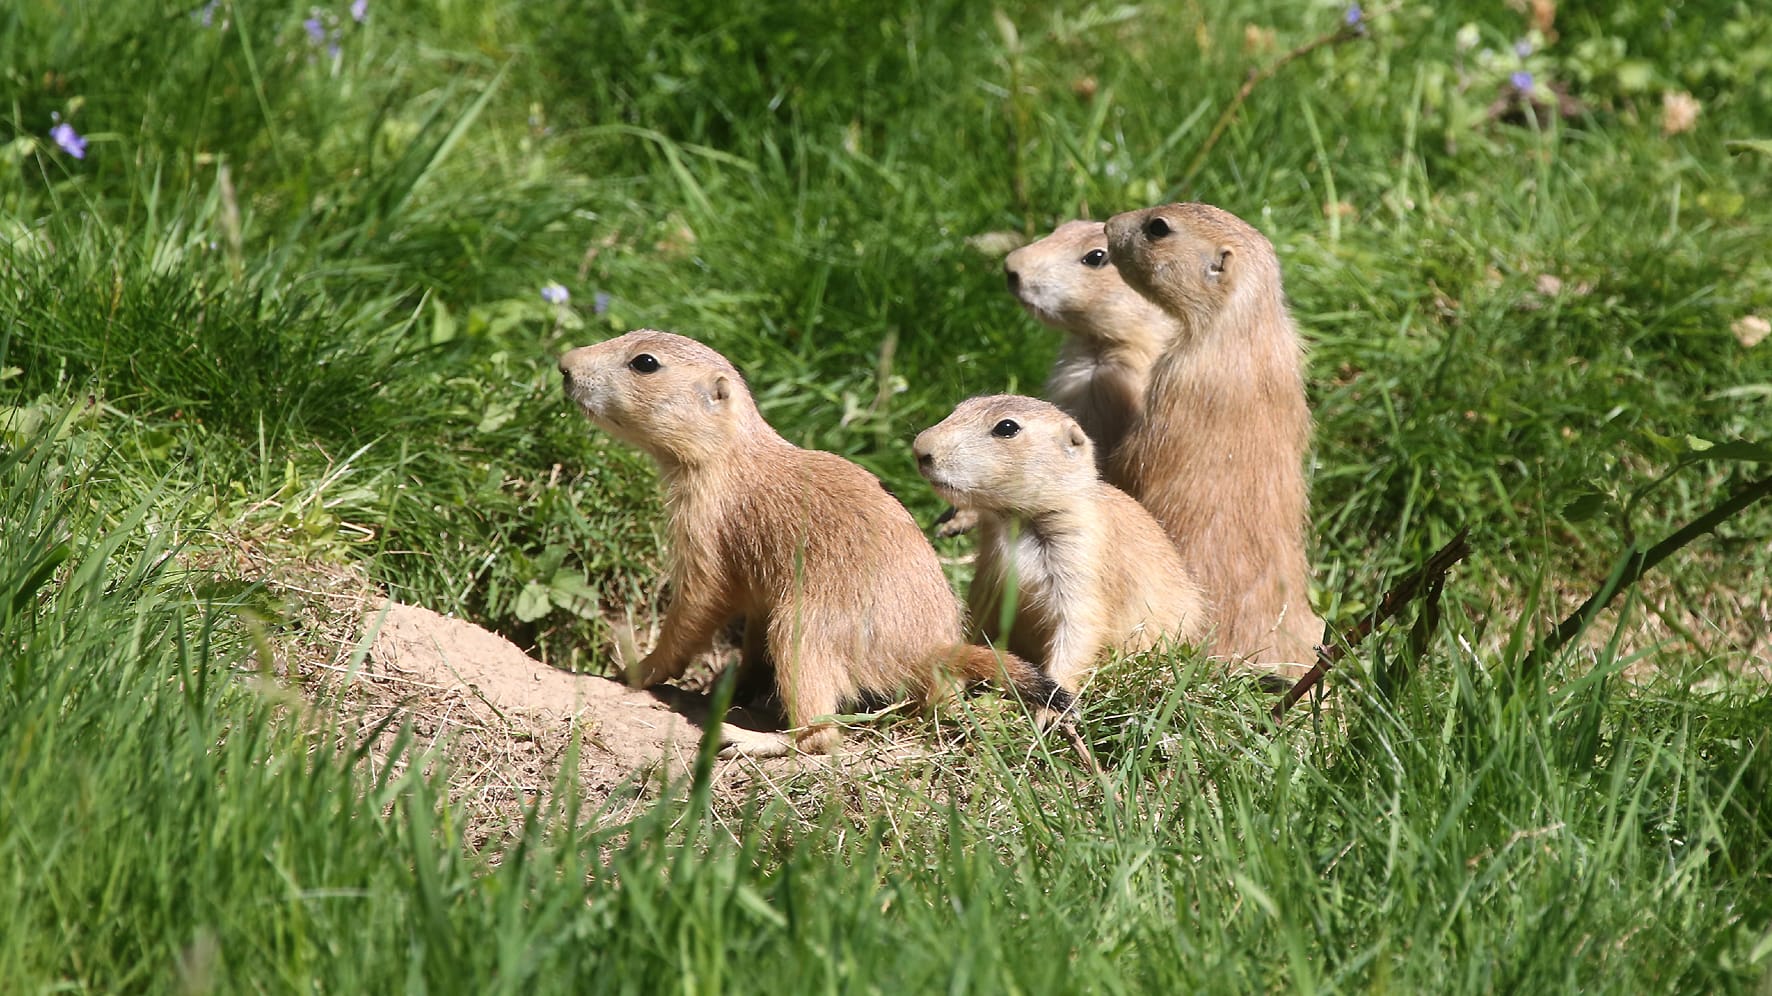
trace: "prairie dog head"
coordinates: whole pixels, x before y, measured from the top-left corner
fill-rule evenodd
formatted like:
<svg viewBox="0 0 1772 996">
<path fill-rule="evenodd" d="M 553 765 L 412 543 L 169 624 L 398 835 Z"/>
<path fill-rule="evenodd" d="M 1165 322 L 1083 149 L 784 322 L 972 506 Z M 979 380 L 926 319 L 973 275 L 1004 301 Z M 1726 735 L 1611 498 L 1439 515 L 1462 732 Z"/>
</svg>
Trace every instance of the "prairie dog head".
<svg viewBox="0 0 1772 996">
<path fill-rule="evenodd" d="M 1235 298 L 1279 288 L 1278 266 L 1272 246 L 1260 232 L 1227 211 L 1201 203 L 1176 203 L 1116 215 L 1105 224 L 1110 257 L 1127 283 L 1180 321 L 1185 329 L 1194 330 L 1206 325 Z"/>
<path fill-rule="evenodd" d="M 1113 342 L 1168 332 L 1174 324 L 1165 312 L 1128 286 L 1110 258 L 1104 223 L 1081 220 L 1066 222 L 1045 238 L 1012 251 L 1004 261 L 1007 288 L 1030 314 L 1044 324 L 1089 339 Z"/>
<path fill-rule="evenodd" d="M 922 474 L 940 495 L 958 507 L 1027 515 L 1052 511 L 1075 503 L 1079 490 L 1090 486 L 1097 478 L 1093 444 L 1075 420 L 1050 403 L 1023 396 L 1001 395 L 969 399 L 961 403 L 945 420 L 919 434 L 912 445 Z"/>
<path fill-rule="evenodd" d="M 620 440 L 642 450 L 663 462 L 696 463 L 721 455 L 731 441 L 762 421 L 741 375 L 726 358 L 708 346 L 683 336 L 652 330 L 636 330 L 598 344 L 571 349 L 558 358 L 566 394 L 595 424 Z"/>
</svg>

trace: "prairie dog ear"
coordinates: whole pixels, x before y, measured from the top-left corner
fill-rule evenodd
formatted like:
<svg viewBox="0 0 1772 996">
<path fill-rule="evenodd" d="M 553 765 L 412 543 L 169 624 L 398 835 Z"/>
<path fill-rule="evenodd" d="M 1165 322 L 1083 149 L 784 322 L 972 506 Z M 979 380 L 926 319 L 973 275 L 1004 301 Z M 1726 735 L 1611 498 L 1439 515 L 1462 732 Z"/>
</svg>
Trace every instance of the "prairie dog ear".
<svg viewBox="0 0 1772 996">
<path fill-rule="evenodd" d="M 701 392 L 710 407 L 725 401 L 732 396 L 732 385 L 729 377 L 723 373 L 717 373 L 712 378 L 701 385 Z"/>
<path fill-rule="evenodd" d="M 1207 271 L 1208 277 L 1217 278 L 1222 276 L 1226 270 L 1233 250 L 1227 246 L 1220 246 L 1208 264 Z"/>
<path fill-rule="evenodd" d="M 1069 446 L 1073 449 L 1090 446 L 1090 441 L 1087 435 L 1075 421 L 1068 421 L 1066 427 L 1067 438 Z"/>
</svg>

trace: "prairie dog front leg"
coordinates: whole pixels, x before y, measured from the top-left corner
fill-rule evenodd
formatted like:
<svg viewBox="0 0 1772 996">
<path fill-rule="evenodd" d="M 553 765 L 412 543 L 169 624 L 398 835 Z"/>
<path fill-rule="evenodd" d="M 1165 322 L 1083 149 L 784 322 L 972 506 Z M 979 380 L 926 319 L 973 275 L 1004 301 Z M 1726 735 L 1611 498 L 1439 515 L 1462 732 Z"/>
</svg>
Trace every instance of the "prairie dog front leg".
<svg viewBox="0 0 1772 996">
<path fill-rule="evenodd" d="M 719 596 L 724 593 L 709 585 L 682 585 L 677 588 L 662 625 L 659 642 L 627 675 L 629 686 L 637 688 L 646 688 L 682 675 L 694 657 L 711 646 L 713 638 L 732 613 Z"/>
</svg>

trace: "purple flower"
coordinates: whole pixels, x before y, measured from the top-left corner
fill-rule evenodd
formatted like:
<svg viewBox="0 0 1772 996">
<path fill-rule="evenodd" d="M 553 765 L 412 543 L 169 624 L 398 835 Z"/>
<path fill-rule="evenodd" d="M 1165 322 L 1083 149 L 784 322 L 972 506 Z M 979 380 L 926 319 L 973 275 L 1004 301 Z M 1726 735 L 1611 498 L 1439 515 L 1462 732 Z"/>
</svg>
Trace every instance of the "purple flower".
<svg viewBox="0 0 1772 996">
<path fill-rule="evenodd" d="M 570 297 L 568 290 L 562 285 L 556 282 L 549 282 L 542 287 L 540 293 L 544 300 L 551 304 L 562 305 L 566 303 Z"/>
<path fill-rule="evenodd" d="M 206 28 L 213 27 L 215 15 L 221 0 L 210 0 L 196 15 L 201 25 Z"/>
<path fill-rule="evenodd" d="M 1359 3 L 1354 3 L 1349 6 L 1344 15 L 1344 23 L 1349 26 L 1357 26 L 1361 24 L 1363 20 L 1363 11 Z"/>
<path fill-rule="evenodd" d="M 53 114 L 54 123 L 49 132 L 51 139 L 67 154 L 76 159 L 84 159 L 88 142 L 68 123 L 61 121 L 59 114 Z"/>
<path fill-rule="evenodd" d="M 1534 78 L 1530 72 L 1522 70 L 1511 73 L 1510 82 L 1514 88 L 1522 94 L 1530 94 L 1534 86 Z"/>
<path fill-rule="evenodd" d="M 352 18 L 355 22 L 360 24 L 365 21 L 367 14 L 368 0 L 353 0 L 349 9 Z"/>
<path fill-rule="evenodd" d="M 318 46 L 326 42 L 327 34 L 325 26 L 316 11 L 316 15 L 304 20 L 303 25 L 311 45 Z"/>
<path fill-rule="evenodd" d="M 1524 59 L 1531 55 L 1534 51 L 1534 47 L 1530 39 L 1523 39 L 1517 41 L 1514 45 L 1513 49 L 1517 57 Z"/>
<path fill-rule="evenodd" d="M 599 317 L 607 313 L 612 299 L 609 293 L 603 291 L 599 291 L 594 294 L 593 301 L 593 313 Z"/>
</svg>

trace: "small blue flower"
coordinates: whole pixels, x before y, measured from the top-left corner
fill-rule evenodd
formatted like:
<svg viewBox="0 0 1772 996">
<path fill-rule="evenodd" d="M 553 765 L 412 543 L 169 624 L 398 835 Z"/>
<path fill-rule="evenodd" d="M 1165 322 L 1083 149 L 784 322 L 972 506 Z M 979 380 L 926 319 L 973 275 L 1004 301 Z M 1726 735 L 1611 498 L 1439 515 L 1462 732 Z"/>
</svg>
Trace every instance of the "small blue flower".
<svg viewBox="0 0 1772 996">
<path fill-rule="evenodd" d="M 54 123 L 49 132 L 51 139 L 67 154 L 76 159 L 84 159 L 87 146 L 87 140 L 77 132 L 71 124 L 61 121 L 59 114 L 53 114 L 52 119 Z"/>
<path fill-rule="evenodd" d="M 304 20 L 303 25 L 311 45 L 318 46 L 325 44 L 327 37 L 327 32 L 324 24 L 316 12 L 314 16 Z"/>
<path fill-rule="evenodd" d="M 354 21 L 359 24 L 363 23 L 366 19 L 367 14 L 368 0 L 353 0 L 349 8 L 350 14 Z"/>
<path fill-rule="evenodd" d="M 1523 38 L 1517 41 L 1514 46 L 1514 51 L 1517 57 L 1524 59 L 1531 55 L 1534 51 L 1534 47 L 1530 39 Z"/>
<path fill-rule="evenodd" d="M 561 305 L 566 303 L 570 297 L 569 291 L 562 285 L 556 282 L 549 282 L 542 287 L 540 293 L 544 300 L 555 305 Z"/>
<path fill-rule="evenodd" d="M 220 4 L 220 0 L 210 0 L 196 15 L 201 25 L 206 28 L 212 27 L 217 9 Z"/>
<path fill-rule="evenodd" d="M 594 294 L 593 301 L 593 313 L 599 317 L 607 313 L 612 299 L 609 293 L 603 291 L 599 291 Z"/>
<path fill-rule="evenodd" d="M 1530 72 L 1522 70 L 1511 73 L 1510 82 L 1514 88 L 1522 94 L 1530 94 L 1534 86 L 1534 78 Z"/>
<path fill-rule="evenodd" d="M 1359 3 L 1354 3 L 1349 6 L 1344 15 L 1344 23 L 1349 26 L 1359 26 L 1363 20 L 1363 11 Z"/>
</svg>

